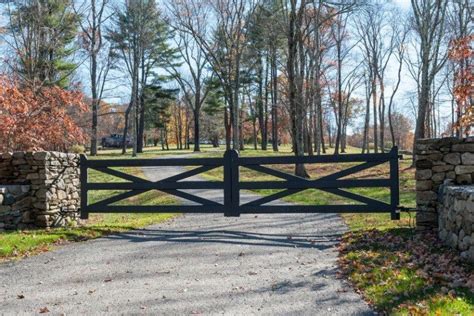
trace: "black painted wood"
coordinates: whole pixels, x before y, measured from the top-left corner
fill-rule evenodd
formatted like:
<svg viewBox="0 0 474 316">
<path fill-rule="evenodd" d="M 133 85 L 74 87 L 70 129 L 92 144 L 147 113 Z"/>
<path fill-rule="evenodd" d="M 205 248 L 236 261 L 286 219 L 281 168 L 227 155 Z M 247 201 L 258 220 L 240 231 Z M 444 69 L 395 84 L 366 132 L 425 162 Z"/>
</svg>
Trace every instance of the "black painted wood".
<svg viewBox="0 0 474 316">
<path fill-rule="evenodd" d="M 88 189 L 87 185 L 88 181 L 88 161 L 86 156 L 84 155 L 80 155 L 80 182 L 81 190 L 80 195 L 81 199 L 80 206 L 81 207 L 80 212 L 80 218 L 83 219 L 88 219 Z"/>
<path fill-rule="evenodd" d="M 108 212 L 167 212 L 222 213 L 226 216 L 238 216 L 249 213 L 332 213 L 391 212 L 391 219 L 399 219 L 399 196 L 398 151 L 395 146 L 389 153 L 373 154 L 358 154 L 297 157 L 293 156 L 279 157 L 259 157 L 241 158 L 237 151 L 231 150 L 226 152 L 222 158 L 189 158 L 114 160 L 88 160 L 85 156 L 81 156 L 81 218 L 87 218 L 89 213 Z M 348 162 L 359 162 L 361 163 L 316 179 L 306 179 L 274 169 L 267 165 L 278 164 L 311 163 L 346 163 Z M 352 204 L 330 205 L 268 205 L 269 202 L 306 190 L 315 189 L 331 193 L 350 200 Z M 194 205 L 111 205 L 150 190 L 156 190 L 179 197 L 198 204 Z M 162 166 L 199 166 L 159 181 L 150 181 L 110 168 L 117 167 L 159 167 Z M 340 179 L 384 163 L 390 163 L 390 174 L 388 179 Z M 343 189 L 357 188 L 370 187 L 390 188 L 390 204 Z M 279 178 L 279 181 L 240 181 L 240 166 Z M 276 189 L 280 191 L 244 204 L 240 205 L 240 190 Z M 222 166 L 224 170 L 224 181 L 190 181 L 185 179 Z M 88 169 L 93 169 L 119 178 L 128 182 L 108 183 L 92 183 L 88 181 Z M 215 202 L 186 191 L 197 189 L 216 189 L 223 190 L 224 204 Z M 90 190 L 127 190 L 93 204 L 88 204 L 87 197 Z"/>
</svg>

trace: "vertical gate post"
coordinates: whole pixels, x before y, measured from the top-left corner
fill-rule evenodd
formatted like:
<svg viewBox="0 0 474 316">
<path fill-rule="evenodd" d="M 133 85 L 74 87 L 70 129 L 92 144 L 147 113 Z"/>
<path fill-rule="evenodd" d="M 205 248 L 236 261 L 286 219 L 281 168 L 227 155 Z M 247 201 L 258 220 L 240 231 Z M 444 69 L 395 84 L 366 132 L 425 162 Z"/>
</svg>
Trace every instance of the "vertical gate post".
<svg viewBox="0 0 474 316">
<path fill-rule="evenodd" d="M 398 147 L 394 146 L 391 150 L 390 155 L 390 177 L 391 185 L 390 189 L 391 203 L 391 220 L 400 220 L 399 203 L 399 164 Z"/>
<path fill-rule="evenodd" d="M 88 177 L 87 158 L 84 154 L 80 154 L 80 199 L 81 197 L 80 206 L 80 218 L 83 219 L 88 219 L 89 215 L 89 213 L 87 209 L 88 201 L 88 190 L 87 185 Z"/>
<path fill-rule="evenodd" d="M 239 209 L 240 201 L 239 178 L 239 161 L 238 163 L 239 155 L 236 150 L 227 150 L 224 155 L 224 203 L 225 209 L 224 216 L 229 217 L 239 217 L 240 215 Z"/>
</svg>

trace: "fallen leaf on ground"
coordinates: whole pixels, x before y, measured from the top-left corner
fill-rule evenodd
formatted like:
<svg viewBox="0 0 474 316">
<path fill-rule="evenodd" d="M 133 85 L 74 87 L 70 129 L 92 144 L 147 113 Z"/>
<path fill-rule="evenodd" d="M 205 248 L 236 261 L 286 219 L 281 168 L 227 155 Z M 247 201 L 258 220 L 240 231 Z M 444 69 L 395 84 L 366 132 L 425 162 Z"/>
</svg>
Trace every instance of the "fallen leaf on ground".
<svg viewBox="0 0 474 316">
<path fill-rule="evenodd" d="M 48 308 L 46 307 L 42 307 L 41 309 L 40 307 L 39 313 L 49 313 L 50 312 Z"/>
</svg>

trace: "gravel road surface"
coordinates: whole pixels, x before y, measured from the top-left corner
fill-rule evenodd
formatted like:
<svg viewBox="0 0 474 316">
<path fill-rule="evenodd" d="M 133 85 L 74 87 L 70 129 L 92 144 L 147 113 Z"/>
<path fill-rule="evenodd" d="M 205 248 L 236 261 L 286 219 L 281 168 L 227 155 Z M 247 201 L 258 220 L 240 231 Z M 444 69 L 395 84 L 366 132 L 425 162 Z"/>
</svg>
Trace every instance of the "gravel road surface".
<svg viewBox="0 0 474 316">
<path fill-rule="evenodd" d="M 346 228 L 337 215 L 319 214 L 295 214 L 245 215 L 238 218 L 226 218 L 219 214 L 185 214 L 169 221 L 143 229 L 61 247 L 53 251 L 19 261 L 0 264 L 0 314 L 35 314 L 46 311 L 51 315 L 120 314 L 200 315 L 372 315 L 370 308 L 346 282 L 336 278 L 337 266 L 337 241 Z M 143 168 L 148 178 L 155 180 L 175 174 L 183 170 L 178 167 Z M 199 196 L 219 200 L 222 193 L 200 189 Z M 254 198 L 251 194 L 243 193 L 242 201 Z"/>
</svg>

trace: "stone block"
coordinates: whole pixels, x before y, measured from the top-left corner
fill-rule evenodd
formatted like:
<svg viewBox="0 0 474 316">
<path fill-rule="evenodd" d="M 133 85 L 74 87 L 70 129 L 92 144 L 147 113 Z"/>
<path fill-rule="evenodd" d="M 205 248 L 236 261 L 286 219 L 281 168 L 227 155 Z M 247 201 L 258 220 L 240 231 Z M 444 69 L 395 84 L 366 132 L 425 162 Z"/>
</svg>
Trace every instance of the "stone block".
<svg viewBox="0 0 474 316">
<path fill-rule="evenodd" d="M 31 197 L 25 197 L 15 202 L 12 206 L 13 209 L 23 210 L 30 207 L 31 205 L 31 201 L 32 201 Z"/>
<path fill-rule="evenodd" d="M 459 165 L 455 167 L 455 170 L 456 174 L 469 174 L 474 173 L 474 166 L 464 165 Z"/>
<path fill-rule="evenodd" d="M 67 196 L 66 192 L 62 190 L 58 190 L 57 193 L 58 200 L 63 200 L 67 198 Z"/>
<path fill-rule="evenodd" d="M 12 159 L 12 164 L 13 166 L 26 164 L 28 162 L 24 159 L 14 159 L 13 161 Z"/>
<path fill-rule="evenodd" d="M 416 200 L 418 204 L 428 204 L 429 202 L 436 201 L 438 198 L 438 196 L 436 192 L 430 191 L 418 191 L 416 194 Z"/>
<path fill-rule="evenodd" d="M 462 164 L 467 165 L 474 165 L 474 153 L 466 152 L 467 153 L 463 153 L 461 157 L 462 163 Z"/>
<path fill-rule="evenodd" d="M 421 181 L 417 181 L 416 184 L 416 190 L 419 191 L 424 191 L 431 190 L 433 186 L 433 184 L 431 180 L 423 180 Z"/>
<path fill-rule="evenodd" d="M 14 152 L 12 155 L 13 158 L 16 159 L 21 159 L 25 157 L 25 153 L 23 152 Z"/>
<path fill-rule="evenodd" d="M 33 153 L 33 157 L 35 160 L 39 160 L 42 161 L 46 160 L 50 158 L 51 154 L 48 152 L 42 151 L 44 152 L 35 152 Z"/>
<path fill-rule="evenodd" d="M 472 178 L 471 174 L 461 174 L 456 176 L 456 182 L 457 184 L 466 185 L 472 184 Z"/>
<path fill-rule="evenodd" d="M 460 144 L 454 144 L 452 147 L 452 151 L 457 152 L 474 152 L 474 143 L 462 143 Z"/>
<path fill-rule="evenodd" d="M 26 179 L 31 180 L 39 179 L 40 178 L 38 173 L 31 173 L 27 175 L 26 178 Z"/>
<path fill-rule="evenodd" d="M 445 162 L 453 165 L 457 165 L 461 164 L 461 155 L 458 153 L 449 153 L 445 155 L 444 154 L 443 161 L 445 161 Z"/>
<path fill-rule="evenodd" d="M 434 153 L 426 155 L 416 155 L 416 157 L 415 157 L 417 161 L 427 160 L 430 161 L 439 161 L 443 158 L 443 154 L 439 152 L 438 153 Z"/>
<path fill-rule="evenodd" d="M 454 180 L 456 177 L 456 173 L 454 171 L 450 171 L 446 173 L 446 179 L 450 179 Z"/>
<path fill-rule="evenodd" d="M 1 154 L 1 158 L 5 160 L 9 160 L 13 157 L 13 153 L 9 152 L 6 152 Z"/>
<path fill-rule="evenodd" d="M 416 221 L 417 225 L 428 226 L 435 227 L 437 223 L 438 219 L 438 214 L 435 212 L 417 212 L 416 217 Z"/>
<path fill-rule="evenodd" d="M 444 181 L 446 174 L 443 172 L 438 172 L 440 173 L 435 173 L 433 174 L 431 179 L 433 180 L 431 181 L 438 183 L 442 183 Z"/>
<path fill-rule="evenodd" d="M 432 171 L 429 169 L 425 169 L 423 170 L 416 170 L 415 175 L 416 180 L 427 180 L 431 179 L 432 175 Z"/>
<path fill-rule="evenodd" d="M 452 165 L 437 165 L 439 166 L 435 166 L 430 170 L 433 170 L 433 172 L 445 172 L 454 170 L 454 166 Z"/>
<path fill-rule="evenodd" d="M 417 160 L 415 163 L 417 169 L 431 169 L 433 166 L 433 162 L 429 160 Z"/>
<path fill-rule="evenodd" d="M 3 213 L 11 211 L 11 206 L 9 205 L 0 205 L 0 213 Z"/>
</svg>

